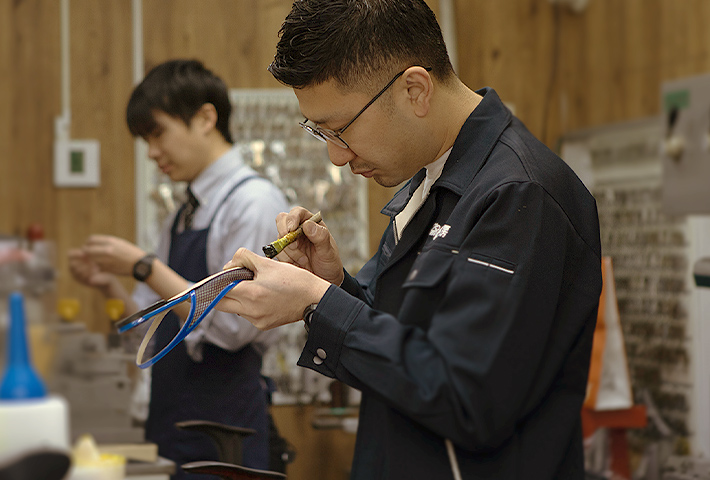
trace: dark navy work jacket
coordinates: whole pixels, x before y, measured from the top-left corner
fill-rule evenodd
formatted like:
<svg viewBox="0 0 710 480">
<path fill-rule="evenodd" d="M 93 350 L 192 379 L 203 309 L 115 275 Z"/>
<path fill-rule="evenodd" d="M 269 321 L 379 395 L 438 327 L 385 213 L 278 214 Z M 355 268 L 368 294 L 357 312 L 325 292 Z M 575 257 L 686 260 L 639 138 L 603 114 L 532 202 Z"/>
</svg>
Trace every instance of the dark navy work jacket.
<svg viewBox="0 0 710 480">
<path fill-rule="evenodd" d="M 492 89 L 482 89 L 483 100 L 470 115 L 457 138 L 441 176 L 395 246 L 391 224 L 383 236 L 378 252 L 354 278 L 347 276 L 341 288 L 331 286 L 319 304 L 299 363 L 363 391 L 352 478 L 358 480 L 453 479 L 445 439 L 452 441 L 463 479 L 541 479 L 572 480 L 584 478 L 580 412 L 585 394 L 591 347 L 601 287 L 600 237 L 595 200 L 570 168 L 515 119 Z M 406 205 L 410 189 L 405 186 L 382 211 L 393 218 Z"/>
</svg>

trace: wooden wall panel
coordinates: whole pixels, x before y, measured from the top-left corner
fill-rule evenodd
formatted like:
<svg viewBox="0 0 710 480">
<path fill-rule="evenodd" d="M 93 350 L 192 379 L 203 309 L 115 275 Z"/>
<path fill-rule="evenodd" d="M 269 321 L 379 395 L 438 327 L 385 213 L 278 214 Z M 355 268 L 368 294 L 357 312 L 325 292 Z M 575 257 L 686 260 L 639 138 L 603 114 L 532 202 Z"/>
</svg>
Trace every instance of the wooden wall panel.
<svg viewBox="0 0 710 480">
<path fill-rule="evenodd" d="M 99 2 L 71 0 L 72 44 L 72 137 L 100 139 L 102 148 L 102 186 L 98 189 L 57 189 L 52 185 L 51 166 L 54 119 L 60 112 L 59 2 L 0 0 L 0 133 L 0 193 L 6 200 L 0 208 L 0 233 L 22 233 L 31 221 L 44 224 L 48 237 L 58 241 L 60 275 L 58 293 L 86 298 L 86 293 L 68 280 L 63 253 L 93 231 L 134 237 L 133 144 L 123 125 L 124 106 L 132 84 L 131 1 Z M 710 30 L 704 27 L 710 17 L 710 3 L 703 0 L 674 1 L 670 0 L 593 0 L 581 15 L 544 0 L 508 0 L 500 3 L 483 0 L 455 0 L 460 76 L 472 88 L 492 85 L 536 135 L 552 146 L 563 132 L 659 113 L 659 87 L 663 81 L 710 70 Z M 265 69 L 272 59 L 278 29 L 291 4 L 286 0 L 208 0 L 198 3 L 187 0 L 144 0 L 143 7 L 146 68 L 171 57 L 200 57 L 234 88 L 266 88 L 278 86 Z M 371 186 L 372 250 L 386 221 L 378 212 L 394 191 Z M 428 1 L 437 12 L 440 0 Z"/>
<path fill-rule="evenodd" d="M 289 441 L 296 449 L 295 461 L 287 466 L 287 472 L 288 480 L 309 480 L 313 479 L 344 480 L 348 479 L 355 443 L 355 434 L 347 432 L 341 429 L 313 429 L 312 424 L 318 409 L 314 405 L 272 406 L 272 415 L 281 435 Z"/>
<path fill-rule="evenodd" d="M 58 221 L 55 200 L 52 190 L 52 144 L 54 133 L 54 117 L 59 112 L 59 65 L 55 60 L 59 55 L 59 23 L 54 21 L 59 17 L 59 3 L 46 4 L 38 0 L 20 2 L 0 1 L 0 110 L 0 217 L 0 234 L 23 234 L 31 222 L 42 223 L 48 238 L 56 236 Z"/>
<path fill-rule="evenodd" d="M 105 329 L 101 298 L 69 279 L 64 256 L 68 248 L 81 244 L 88 233 L 99 232 L 135 238 L 135 207 L 133 143 L 124 126 L 124 107 L 132 87 L 131 0 L 71 0 L 71 60 L 72 138 L 97 138 L 101 143 L 101 186 L 96 189 L 56 189 L 52 181 L 52 150 L 55 117 L 61 113 L 59 1 L 27 0 L 0 0 L 0 234 L 21 234 L 31 222 L 43 223 L 48 237 L 57 243 L 59 272 L 58 294 L 79 297 L 85 306 L 80 318 L 95 330 Z M 531 130 L 551 147 L 568 131 L 659 114 L 660 84 L 668 80 L 710 71 L 710 2 L 703 0 L 590 0 L 587 10 L 578 14 L 544 0 L 455 0 L 460 78 L 473 89 L 492 85 Z M 233 88 L 269 88 L 279 86 L 265 69 L 272 59 L 279 26 L 290 8 L 290 0 L 143 0 L 145 68 L 174 57 L 199 57 Z M 373 251 L 387 220 L 378 213 L 394 191 L 373 184 L 370 193 L 371 247 Z M 427 0 L 436 13 L 442 0 Z"/>
<path fill-rule="evenodd" d="M 57 188 L 55 200 L 59 220 L 57 230 L 60 273 L 67 271 L 66 249 L 80 246 L 91 233 L 108 234 L 133 239 L 135 235 L 134 171 L 133 142 L 125 124 L 125 105 L 132 87 L 131 1 L 127 0 L 107 2 L 96 2 L 92 0 L 70 0 L 71 86 L 72 115 L 71 134 L 72 139 L 92 138 L 101 141 L 101 184 L 99 188 Z M 108 331 L 107 316 L 104 311 L 104 300 L 101 295 L 72 281 L 67 272 L 60 285 L 60 294 L 81 298 L 84 307 L 82 318 L 93 330 Z"/>
<path fill-rule="evenodd" d="M 505 101 L 513 105 L 517 114 L 535 134 L 553 148 L 559 136 L 568 131 L 659 114 L 660 87 L 663 81 L 706 72 L 710 67 L 710 32 L 703 26 L 710 17 L 710 4 L 702 0 L 675 2 L 671 0 L 591 0 L 585 12 L 576 13 L 564 6 L 553 6 L 546 0 L 519 0 L 504 2 L 488 2 L 484 0 L 456 0 L 460 78 L 470 87 L 493 86 Z"/>
<path fill-rule="evenodd" d="M 11 136 L 13 111 L 11 107 L 14 90 L 15 72 L 13 63 L 14 37 L 12 6 L 11 2 L 2 2 L 0 6 L 0 205 L 13 203 L 17 201 L 11 188 L 12 181 L 9 176 L 10 165 L 12 161 Z M 0 232 L 7 228 L 11 223 L 9 218 L 2 218 L 6 215 L 0 215 Z"/>
<path fill-rule="evenodd" d="M 163 61 L 173 58 L 198 58 L 223 78 L 230 88 L 274 88 L 281 87 L 266 70 L 274 55 L 278 29 L 290 9 L 290 2 L 278 0 L 206 0 L 199 2 L 188 0 L 144 0 L 144 54 L 147 69 Z"/>
<path fill-rule="evenodd" d="M 41 222 L 51 236 L 56 230 L 56 218 L 51 191 L 51 144 L 53 136 L 53 118 L 58 111 L 58 64 L 52 60 L 58 56 L 58 24 L 53 24 L 52 19 L 58 18 L 58 4 L 45 5 L 40 1 L 8 2 L 2 3 L 3 23 L 7 22 L 7 32 L 3 34 L 2 56 L 0 63 L 4 74 L 0 80 L 2 88 L 2 131 L 0 135 L 3 156 L 0 160 L 3 196 L 9 200 L 3 204 L 0 216 L 0 231 L 14 233 L 23 231 L 31 221 Z"/>
</svg>

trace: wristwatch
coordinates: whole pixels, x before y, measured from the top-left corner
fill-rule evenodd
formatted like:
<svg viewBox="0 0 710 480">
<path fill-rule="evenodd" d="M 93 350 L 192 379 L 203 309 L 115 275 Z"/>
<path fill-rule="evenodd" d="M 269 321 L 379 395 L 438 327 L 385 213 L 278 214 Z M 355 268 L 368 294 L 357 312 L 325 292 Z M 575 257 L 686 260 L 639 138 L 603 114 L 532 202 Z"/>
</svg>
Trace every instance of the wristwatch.
<svg viewBox="0 0 710 480">
<path fill-rule="evenodd" d="M 143 282 L 151 275 L 152 271 L 152 267 L 153 261 L 156 257 L 156 255 L 151 253 L 146 255 L 136 262 L 133 267 L 132 272 L 133 277 L 137 280 Z"/>
<path fill-rule="evenodd" d="M 303 313 L 304 326 L 307 332 L 309 332 L 312 317 L 318 305 L 318 303 L 315 303 L 308 305 L 305 309 Z"/>
</svg>

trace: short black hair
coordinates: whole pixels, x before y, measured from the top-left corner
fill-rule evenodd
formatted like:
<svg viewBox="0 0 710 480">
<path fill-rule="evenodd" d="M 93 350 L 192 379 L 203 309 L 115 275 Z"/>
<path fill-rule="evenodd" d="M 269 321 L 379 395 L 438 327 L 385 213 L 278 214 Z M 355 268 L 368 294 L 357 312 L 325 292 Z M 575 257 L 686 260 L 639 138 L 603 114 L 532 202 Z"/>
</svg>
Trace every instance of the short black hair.
<svg viewBox="0 0 710 480">
<path fill-rule="evenodd" d="M 130 96 L 126 111 L 126 119 L 129 130 L 133 136 L 145 137 L 151 134 L 157 126 L 153 114 L 154 110 L 162 111 L 169 115 L 179 118 L 187 125 L 199 109 L 206 103 L 214 104 L 217 114 L 216 128 L 229 144 L 233 143 L 229 127 L 229 119 L 232 109 L 226 85 L 221 79 L 205 67 L 200 61 L 194 60 L 177 59 L 162 63 L 152 68 Z"/>
<path fill-rule="evenodd" d="M 423 0 L 296 0 L 281 27 L 275 57 L 268 69 L 279 82 L 294 88 L 316 85 L 332 79 L 344 87 L 363 86 L 369 90 L 398 71 L 416 65 L 432 68 L 432 75 L 444 83 L 455 76 L 446 48 L 441 30 L 434 14 Z"/>
</svg>

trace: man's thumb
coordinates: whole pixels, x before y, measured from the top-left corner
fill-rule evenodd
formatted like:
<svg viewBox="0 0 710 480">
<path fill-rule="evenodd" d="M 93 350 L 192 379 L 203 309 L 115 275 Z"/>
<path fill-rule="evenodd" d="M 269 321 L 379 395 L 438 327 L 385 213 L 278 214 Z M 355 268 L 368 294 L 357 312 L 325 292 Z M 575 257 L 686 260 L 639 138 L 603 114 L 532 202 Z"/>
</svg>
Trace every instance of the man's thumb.
<svg viewBox="0 0 710 480">
<path fill-rule="evenodd" d="M 323 244 L 328 238 L 328 232 L 326 227 L 319 225 L 312 221 L 308 221 L 303 224 L 303 229 L 304 233 L 309 240 L 317 247 Z"/>
</svg>

